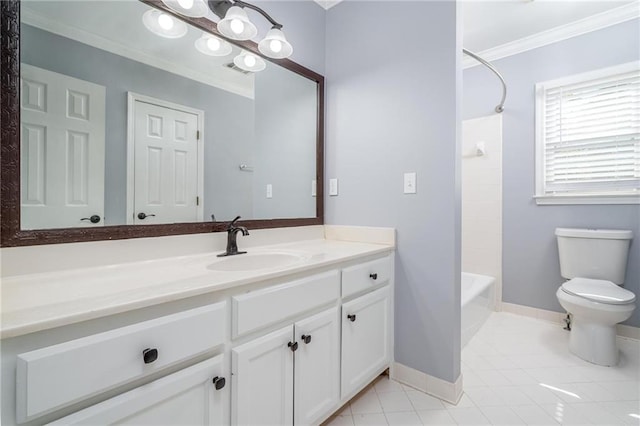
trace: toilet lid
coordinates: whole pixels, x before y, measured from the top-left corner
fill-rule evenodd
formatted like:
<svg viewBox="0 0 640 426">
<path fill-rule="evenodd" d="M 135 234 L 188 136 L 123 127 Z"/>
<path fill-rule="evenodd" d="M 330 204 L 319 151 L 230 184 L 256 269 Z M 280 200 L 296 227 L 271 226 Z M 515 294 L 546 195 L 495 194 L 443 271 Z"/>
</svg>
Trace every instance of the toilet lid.
<svg viewBox="0 0 640 426">
<path fill-rule="evenodd" d="M 609 281 L 583 278 L 574 278 L 562 284 L 562 289 L 567 293 L 600 303 L 611 304 L 626 304 L 634 302 L 636 298 L 634 293 L 628 290 L 624 289 Z"/>
</svg>

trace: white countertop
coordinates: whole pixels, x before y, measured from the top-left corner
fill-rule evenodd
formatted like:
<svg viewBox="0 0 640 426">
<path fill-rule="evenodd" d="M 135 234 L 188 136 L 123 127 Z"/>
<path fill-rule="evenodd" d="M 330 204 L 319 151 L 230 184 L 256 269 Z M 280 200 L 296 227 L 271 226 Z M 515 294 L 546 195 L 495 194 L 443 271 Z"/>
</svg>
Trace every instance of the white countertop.
<svg viewBox="0 0 640 426">
<path fill-rule="evenodd" d="M 388 244 L 377 244 L 328 240 L 309 240 L 252 248 L 249 252 L 288 251 L 304 254 L 304 259 L 288 266 L 248 271 L 217 271 L 208 269 L 207 265 L 217 260 L 218 252 L 114 265 L 17 276 L 2 279 L 2 305 L 0 338 L 8 338 L 150 306 L 315 269 L 359 258 L 392 251 L 395 246 Z"/>
</svg>

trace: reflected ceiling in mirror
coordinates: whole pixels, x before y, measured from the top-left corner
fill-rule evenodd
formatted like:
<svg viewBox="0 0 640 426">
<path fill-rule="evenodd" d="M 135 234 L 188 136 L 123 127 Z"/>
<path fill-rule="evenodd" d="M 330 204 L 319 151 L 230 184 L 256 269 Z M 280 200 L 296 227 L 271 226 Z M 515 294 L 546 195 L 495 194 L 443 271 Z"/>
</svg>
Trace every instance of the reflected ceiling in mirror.
<svg viewBox="0 0 640 426">
<path fill-rule="evenodd" d="M 243 219 L 317 218 L 317 201 L 314 188 L 318 176 L 316 151 L 319 144 L 318 82 L 272 62 L 266 62 L 263 70 L 248 73 L 252 60 L 263 61 L 255 55 L 138 1 L 42 1 L 21 2 L 21 162 L 21 229 L 86 228 L 121 225 L 143 225 L 227 221 L 240 214 Z M 170 28 L 173 39 L 156 34 L 154 21 L 162 31 Z M 210 55 L 217 46 L 228 51 L 225 56 Z"/>
</svg>

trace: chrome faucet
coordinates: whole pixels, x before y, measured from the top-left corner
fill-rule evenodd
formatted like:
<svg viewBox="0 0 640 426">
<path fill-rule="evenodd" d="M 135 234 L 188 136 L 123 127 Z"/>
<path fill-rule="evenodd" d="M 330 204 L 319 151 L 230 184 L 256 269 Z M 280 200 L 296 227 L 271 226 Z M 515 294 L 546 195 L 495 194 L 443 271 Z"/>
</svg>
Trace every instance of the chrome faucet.
<svg viewBox="0 0 640 426">
<path fill-rule="evenodd" d="M 246 251 L 238 251 L 237 242 L 237 233 L 241 231 L 243 236 L 248 236 L 249 233 L 246 227 L 242 226 L 236 226 L 236 222 L 242 217 L 238 216 L 230 222 L 227 228 L 227 243 L 226 252 L 218 255 L 218 257 L 222 257 L 235 255 L 247 253 Z"/>
</svg>

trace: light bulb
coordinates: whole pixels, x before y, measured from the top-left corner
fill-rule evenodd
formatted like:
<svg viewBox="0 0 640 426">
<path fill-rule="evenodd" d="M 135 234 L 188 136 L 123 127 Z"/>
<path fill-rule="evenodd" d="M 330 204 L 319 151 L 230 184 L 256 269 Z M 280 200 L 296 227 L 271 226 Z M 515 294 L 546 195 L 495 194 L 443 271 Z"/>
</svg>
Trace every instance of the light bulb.
<svg viewBox="0 0 640 426">
<path fill-rule="evenodd" d="M 161 28 L 165 30 L 169 30 L 173 28 L 174 24 L 173 18 L 168 15 L 164 13 L 163 13 L 158 16 L 158 23 Z"/>
<path fill-rule="evenodd" d="M 206 44 L 208 48 L 212 51 L 218 51 L 221 47 L 221 41 L 215 38 L 208 38 Z"/>
<path fill-rule="evenodd" d="M 272 40 L 271 39 L 269 46 L 272 51 L 276 53 L 279 53 L 282 49 L 283 46 L 281 41 L 276 39 Z"/>
<path fill-rule="evenodd" d="M 184 9 L 186 9 L 188 10 L 192 8 L 194 4 L 194 0 L 177 0 L 178 4 Z"/>
<path fill-rule="evenodd" d="M 232 31 L 236 34 L 241 34 L 244 30 L 244 24 L 241 20 L 237 19 L 233 19 L 230 23 L 230 27 Z"/>
<path fill-rule="evenodd" d="M 251 68 L 255 66 L 256 64 L 256 58 L 252 55 L 245 55 L 244 62 L 247 67 Z"/>
</svg>

